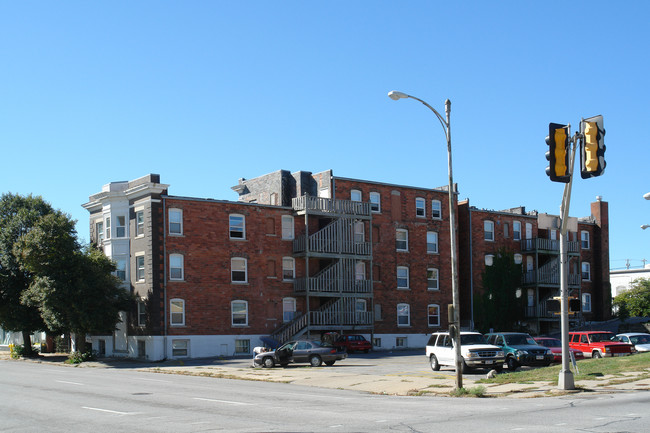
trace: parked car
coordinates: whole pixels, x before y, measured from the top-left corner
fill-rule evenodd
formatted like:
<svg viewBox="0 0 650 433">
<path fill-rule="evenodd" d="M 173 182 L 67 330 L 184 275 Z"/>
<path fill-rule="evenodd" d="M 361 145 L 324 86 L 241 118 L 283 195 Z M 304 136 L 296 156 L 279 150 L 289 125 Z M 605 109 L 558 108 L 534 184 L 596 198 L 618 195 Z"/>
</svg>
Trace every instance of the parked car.
<svg viewBox="0 0 650 433">
<path fill-rule="evenodd" d="M 273 351 L 262 352 L 256 355 L 254 359 L 255 365 L 271 368 L 278 364 L 282 366 L 286 366 L 290 363 L 307 363 L 316 368 L 324 363 L 329 366 L 334 365 L 335 361 L 341 360 L 347 358 L 347 353 L 329 344 L 314 340 L 298 340 L 285 343 Z"/>
<path fill-rule="evenodd" d="M 634 346 L 632 344 L 616 341 L 614 333 L 607 331 L 578 331 L 569 333 L 570 340 L 569 347 L 582 351 L 585 357 L 599 358 L 603 357 L 622 356 L 630 355 L 635 352 Z"/>
<path fill-rule="evenodd" d="M 362 351 L 367 354 L 372 348 L 372 344 L 362 335 L 354 334 L 352 335 L 340 335 L 333 343 L 333 345 L 339 348 L 344 349 L 349 353 L 357 351 Z"/>
<path fill-rule="evenodd" d="M 503 369 L 504 357 L 504 353 L 499 347 L 488 344 L 483 335 L 477 332 L 461 332 L 460 339 L 461 346 L 462 366 L 463 371 L 470 368 L 493 368 L 499 372 Z M 455 367 L 455 352 L 453 341 L 448 332 L 436 332 L 431 335 L 426 346 L 426 355 L 433 371 L 438 371 L 442 365 Z"/>
<path fill-rule="evenodd" d="M 650 351 L 650 334 L 646 333 L 624 333 L 616 335 L 616 339 L 621 342 L 633 344 L 637 352 L 646 352 Z"/>
<path fill-rule="evenodd" d="M 562 362 L 562 343 L 560 339 L 549 337 L 533 337 L 536 343 L 546 347 L 550 349 L 554 356 L 554 362 Z M 569 350 L 573 355 L 575 360 L 584 359 L 584 354 L 580 351 L 575 349 L 569 348 Z"/>
<path fill-rule="evenodd" d="M 498 346 L 504 351 L 506 364 L 509 370 L 514 371 L 521 366 L 548 366 L 554 361 L 554 356 L 550 349 L 536 343 L 532 337 L 527 333 L 509 332 L 501 332 L 497 333 L 491 333 L 486 335 L 488 343 Z"/>
</svg>

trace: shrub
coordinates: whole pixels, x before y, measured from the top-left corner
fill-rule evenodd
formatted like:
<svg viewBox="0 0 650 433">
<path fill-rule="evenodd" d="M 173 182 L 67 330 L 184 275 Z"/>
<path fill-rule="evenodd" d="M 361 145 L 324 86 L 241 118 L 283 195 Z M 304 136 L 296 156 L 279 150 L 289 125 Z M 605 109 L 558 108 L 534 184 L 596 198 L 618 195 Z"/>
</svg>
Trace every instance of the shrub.
<svg viewBox="0 0 650 433">
<path fill-rule="evenodd" d="M 92 361 L 96 360 L 96 355 L 93 351 L 80 352 L 76 351 L 69 354 L 67 362 L 73 364 L 78 364 L 84 362 Z"/>
</svg>

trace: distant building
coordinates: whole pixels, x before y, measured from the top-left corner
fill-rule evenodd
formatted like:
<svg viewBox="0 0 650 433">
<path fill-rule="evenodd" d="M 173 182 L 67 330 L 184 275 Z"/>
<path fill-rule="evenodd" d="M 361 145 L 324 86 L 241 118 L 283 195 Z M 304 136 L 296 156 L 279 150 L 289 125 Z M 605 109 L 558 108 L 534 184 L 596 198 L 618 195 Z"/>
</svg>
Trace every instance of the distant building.
<svg viewBox="0 0 650 433">
<path fill-rule="evenodd" d="M 650 263 L 641 268 L 618 270 L 610 270 L 611 292 L 611 296 L 612 298 L 625 291 L 631 289 L 632 285 L 632 282 L 640 278 L 645 278 L 650 279 Z"/>
<path fill-rule="evenodd" d="M 452 303 L 449 204 L 447 188 L 429 189 L 337 177 L 330 170 L 315 174 L 282 170 L 252 179 L 242 179 L 232 188 L 239 196 L 237 201 L 171 196 L 156 173 L 135 180 L 108 183 L 83 206 L 90 212 L 91 241 L 116 262 L 118 276 L 138 300 L 131 311 L 123 312 L 117 330 L 110 335 L 92 336 L 93 349 L 106 356 L 126 356 L 154 360 L 170 358 L 247 355 L 267 336 L 281 342 L 293 338 L 319 338 L 326 332 L 360 333 L 372 340 L 376 350 L 424 347 L 429 333 L 448 327 L 447 306 Z M 559 272 L 555 263 L 559 243 L 553 227 L 555 218 L 544 214 L 526 213 L 523 208 L 500 212 L 479 210 L 453 200 L 459 211 L 458 250 L 463 327 L 472 328 L 472 297 L 481 291 L 480 275 L 499 245 L 508 245 L 527 268 L 521 288 L 529 298 L 529 325 L 534 331 L 557 328 L 560 319 L 544 314 L 543 300 L 559 291 Z M 611 310 L 608 272 L 601 267 L 608 262 L 607 202 L 592 203 L 592 216 L 571 222 L 571 292 L 583 300 L 582 316 L 588 320 L 609 316 Z"/>
</svg>

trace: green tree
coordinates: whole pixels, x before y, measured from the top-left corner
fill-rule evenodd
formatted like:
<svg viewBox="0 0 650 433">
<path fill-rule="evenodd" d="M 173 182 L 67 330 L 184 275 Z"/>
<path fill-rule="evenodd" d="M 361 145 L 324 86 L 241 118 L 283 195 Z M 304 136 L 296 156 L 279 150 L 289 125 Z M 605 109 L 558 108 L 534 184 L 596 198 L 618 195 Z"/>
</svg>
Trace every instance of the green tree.
<svg viewBox="0 0 650 433">
<path fill-rule="evenodd" d="M 623 320 L 627 319 L 629 317 L 646 317 L 650 316 L 650 279 L 646 278 L 641 278 L 633 281 L 631 289 L 630 289 L 619 294 L 613 299 L 613 305 L 618 308 L 617 316 Z"/>
<path fill-rule="evenodd" d="M 492 266 L 486 266 L 482 276 L 483 293 L 475 298 L 475 315 L 478 329 L 485 332 L 492 328 L 496 330 L 512 330 L 516 329 L 518 322 L 524 318 L 524 301 L 520 291 L 522 274 L 522 265 L 514 263 L 514 254 L 502 247 L 494 257 Z"/>
<path fill-rule="evenodd" d="M 53 212 L 53 208 L 39 196 L 35 197 L 31 195 L 25 197 L 18 195 L 7 193 L 0 198 L 0 327 L 6 330 L 14 332 L 22 332 L 24 343 L 25 356 L 33 355 L 31 344 L 31 334 L 36 331 L 45 330 L 46 326 L 40 315 L 37 307 L 24 303 L 22 296 L 32 282 L 32 276 L 30 272 L 21 267 L 20 263 L 13 253 L 16 244 L 22 236 L 30 232 L 42 217 Z"/>
</svg>

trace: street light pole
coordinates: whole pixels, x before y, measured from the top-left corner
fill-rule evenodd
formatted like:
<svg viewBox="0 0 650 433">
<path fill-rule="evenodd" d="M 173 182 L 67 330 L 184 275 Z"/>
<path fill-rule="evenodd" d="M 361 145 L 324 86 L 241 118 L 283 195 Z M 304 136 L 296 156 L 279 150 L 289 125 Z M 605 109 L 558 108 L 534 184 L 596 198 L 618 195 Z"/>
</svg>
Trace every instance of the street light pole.
<svg viewBox="0 0 650 433">
<path fill-rule="evenodd" d="M 451 135 L 450 130 L 450 117 L 451 103 L 448 98 L 445 102 L 445 108 L 446 118 L 444 118 L 432 107 L 426 102 L 416 97 L 397 91 L 392 91 L 387 94 L 391 99 L 395 100 L 409 98 L 419 101 L 433 112 L 440 122 L 445 133 L 447 143 L 448 171 L 449 183 L 448 188 L 450 223 L 450 233 L 451 255 L 452 267 L 451 271 L 452 283 L 452 303 L 453 307 L 449 321 L 451 324 L 450 329 L 450 333 L 454 341 L 455 352 L 456 389 L 462 389 L 462 361 L 460 341 L 459 291 L 458 276 L 458 266 L 456 250 L 456 210 L 454 204 L 454 189 L 452 165 Z"/>
</svg>

